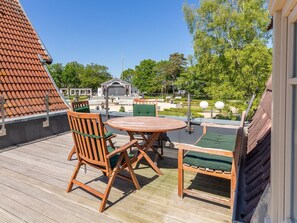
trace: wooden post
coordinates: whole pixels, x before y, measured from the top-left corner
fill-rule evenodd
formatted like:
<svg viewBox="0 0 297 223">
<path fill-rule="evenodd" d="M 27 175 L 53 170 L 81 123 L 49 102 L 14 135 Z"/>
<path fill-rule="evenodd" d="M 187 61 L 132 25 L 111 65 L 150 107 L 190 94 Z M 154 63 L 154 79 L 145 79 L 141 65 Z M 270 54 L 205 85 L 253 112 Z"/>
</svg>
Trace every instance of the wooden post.
<svg viewBox="0 0 297 223">
<path fill-rule="evenodd" d="M 3 96 L 0 96 L 0 101 L 1 111 L 0 109 L 1 115 L 1 121 L 2 119 L 1 126 L 2 126 L 0 130 L 0 136 L 4 136 L 6 135 L 5 120 L 5 113 L 4 108 L 5 100 Z"/>
<path fill-rule="evenodd" d="M 191 129 L 191 109 L 190 111 L 191 107 L 191 98 L 190 93 L 188 93 L 188 97 L 187 104 L 188 102 L 187 115 L 187 130 L 190 134 L 192 130 Z"/>
<path fill-rule="evenodd" d="M 46 114 L 46 119 L 47 120 L 43 121 L 43 127 L 48 127 L 49 125 L 49 96 L 48 91 L 45 95 L 45 100 Z"/>
<path fill-rule="evenodd" d="M 106 109 L 105 107 L 106 111 L 106 120 L 110 119 L 109 118 L 109 116 L 108 109 L 109 111 L 108 98 L 108 85 L 106 88 L 106 95 L 105 93 L 106 101 Z"/>
</svg>

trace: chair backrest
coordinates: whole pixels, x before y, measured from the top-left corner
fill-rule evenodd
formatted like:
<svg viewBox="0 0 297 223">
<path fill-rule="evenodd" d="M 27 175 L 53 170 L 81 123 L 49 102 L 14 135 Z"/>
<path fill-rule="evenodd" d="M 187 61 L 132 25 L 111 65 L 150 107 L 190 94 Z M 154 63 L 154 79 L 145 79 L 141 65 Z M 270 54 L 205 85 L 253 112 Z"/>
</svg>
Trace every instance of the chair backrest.
<svg viewBox="0 0 297 223">
<path fill-rule="evenodd" d="M 104 137 L 104 126 L 100 114 L 90 113 L 91 114 L 84 113 L 80 113 L 72 111 L 68 111 L 67 113 L 70 126 L 70 130 L 71 130 L 75 146 L 77 150 L 77 155 L 79 160 L 83 160 L 89 163 L 96 165 L 102 166 L 108 168 L 106 157 L 108 153 L 106 142 L 106 140 Z"/>
<path fill-rule="evenodd" d="M 133 116 L 158 116 L 158 103 L 157 99 L 134 99 L 133 104 Z"/>
<path fill-rule="evenodd" d="M 90 113 L 89 103 L 87 100 L 85 101 L 72 102 L 71 106 L 72 104 L 72 107 L 73 111 L 78 112 L 86 113 Z"/>
</svg>

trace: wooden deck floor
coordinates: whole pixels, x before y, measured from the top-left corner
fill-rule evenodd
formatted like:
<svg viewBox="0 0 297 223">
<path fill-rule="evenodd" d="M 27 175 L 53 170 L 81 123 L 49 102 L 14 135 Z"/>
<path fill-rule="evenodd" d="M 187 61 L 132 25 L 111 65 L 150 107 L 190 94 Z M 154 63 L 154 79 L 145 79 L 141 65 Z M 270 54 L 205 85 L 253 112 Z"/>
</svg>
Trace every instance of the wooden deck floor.
<svg viewBox="0 0 297 223">
<path fill-rule="evenodd" d="M 177 196 L 177 149 L 165 149 L 164 160 L 159 160 L 158 165 L 165 175 L 159 176 L 143 162 L 135 172 L 142 188 L 135 192 L 133 185 L 117 178 L 111 191 L 106 212 L 99 213 L 98 210 L 101 200 L 78 188 L 69 193 L 64 192 L 77 160 L 67 161 L 66 158 L 72 146 L 72 139 L 70 134 L 66 134 L 25 145 L 9 150 L 0 153 L 0 222 L 110 222 L 189 222 L 193 223 L 204 222 L 230 222 L 231 216 L 230 209 L 189 197 L 181 199 Z M 228 196 L 228 190 L 229 182 L 224 180 L 190 174 L 186 174 L 185 182 L 191 187 L 214 192 L 223 196 Z M 99 172 L 94 169 L 88 168 L 86 174 L 81 170 L 77 178 L 101 191 L 105 189 L 107 179 Z M 127 141 L 127 136 L 117 136 L 118 145 Z"/>
</svg>

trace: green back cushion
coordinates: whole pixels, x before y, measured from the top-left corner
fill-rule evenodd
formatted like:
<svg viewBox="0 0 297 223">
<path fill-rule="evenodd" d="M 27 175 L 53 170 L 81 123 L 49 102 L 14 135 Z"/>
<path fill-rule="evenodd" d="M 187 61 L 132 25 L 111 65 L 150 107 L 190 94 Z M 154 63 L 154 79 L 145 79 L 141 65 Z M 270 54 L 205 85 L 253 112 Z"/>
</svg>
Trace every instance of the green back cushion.
<svg viewBox="0 0 297 223">
<path fill-rule="evenodd" d="M 116 165 L 117 161 L 120 155 L 120 153 L 119 153 L 115 155 L 110 158 L 110 163 L 112 170 Z M 107 148 L 109 153 L 113 152 L 114 150 L 115 149 L 109 146 Z M 128 157 L 131 158 L 135 155 L 132 154 L 128 154 Z M 123 159 L 123 163 L 125 160 L 126 159 Z"/>
<path fill-rule="evenodd" d="M 86 113 L 90 113 L 90 109 L 89 106 L 82 106 L 84 107 L 79 107 L 74 109 L 75 112 Z"/>
<path fill-rule="evenodd" d="M 113 135 L 114 133 L 109 131 L 105 133 L 104 137 L 107 138 Z"/>
<path fill-rule="evenodd" d="M 155 118 L 156 114 L 156 105 L 154 104 L 133 104 L 133 116 L 154 116 Z"/>
<path fill-rule="evenodd" d="M 227 157 L 216 155 L 191 151 L 189 151 L 184 158 L 184 163 L 189 165 L 194 166 L 216 170 L 228 171 L 229 172 L 231 171 L 232 161 L 232 157 Z M 199 141 L 196 146 L 207 148 L 215 148 L 230 151 L 234 151 L 235 147 L 236 135 L 225 135 L 212 132 L 207 132 Z"/>
</svg>

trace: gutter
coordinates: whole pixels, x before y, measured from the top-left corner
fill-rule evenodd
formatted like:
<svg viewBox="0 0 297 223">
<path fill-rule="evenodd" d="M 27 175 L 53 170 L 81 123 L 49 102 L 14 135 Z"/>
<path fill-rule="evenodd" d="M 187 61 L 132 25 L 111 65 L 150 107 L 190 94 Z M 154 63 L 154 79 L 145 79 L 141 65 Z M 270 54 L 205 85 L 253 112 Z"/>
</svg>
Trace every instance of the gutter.
<svg viewBox="0 0 297 223">
<path fill-rule="evenodd" d="M 60 97 L 69 109 L 71 109 L 71 107 L 67 101 L 66 100 L 64 96 L 59 90 L 59 89 L 56 84 L 48 69 L 47 68 L 47 67 L 43 61 L 42 64 L 44 66 L 45 70 L 47 73 L 51 81 L 54 86 Z"/>
<path fill-rule="evenodd" d="M 46 112 L 44 113 L 42 113 L 33 115 L 25 116 L 14 118 L 9 118 L 5 119 L 5 124 L 19 123 L 28 121 L 33 120 L 45 118 L 47 118 L 48 116 Z M 51 112 L 49 113 L 49 117 L 56 117 L 54 116 L 66 115 L 68 110 L 61 110 L 63 111 L 59 111 Z"/>
</svg>

